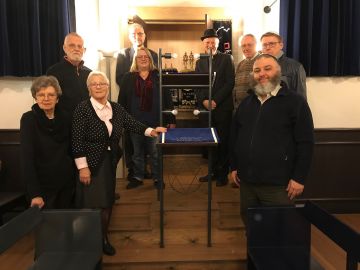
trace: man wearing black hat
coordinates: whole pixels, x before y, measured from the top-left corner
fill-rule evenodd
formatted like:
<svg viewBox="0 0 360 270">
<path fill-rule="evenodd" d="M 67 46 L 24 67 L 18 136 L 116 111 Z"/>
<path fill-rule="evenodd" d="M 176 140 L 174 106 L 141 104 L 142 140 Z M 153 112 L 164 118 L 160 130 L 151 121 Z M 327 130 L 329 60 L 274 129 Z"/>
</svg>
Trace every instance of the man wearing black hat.
<svg viewBox="0 0 360 270">
<path fill-rule="evenodd" d="M 231 55 L 221 53 L 217 50 L 219 43 L 219 37 L 214 29 L 207 29 L 201 39 L 203 42 L 205 52 L 208 53 L 211 49 L 212 59 L 212 69 L 214 73 L 214 79 L 212 91 L 211 105 L 209 102 L 209 98 L 208 91 L 204 90 L 198 90 L 196 94 L 199 106 L 205 110 L 211 110 L 212 120 L 211 127 L 215 127 L 220 138 L 220 142 L 218 147 L 213 155 L 212 169 L 213 175 L 211 175 L 212 180 L 216 180 L 216 186 L 223 186 L 227 184 L 228 180 L 227 176 L 229 171 L 228 156 L 228 141 L 232 115 L 233 106 L 232 91 L 234 86 L 235 76 L 235 72 L 233 58 Z M 207 73 L 209 69 L 208 58 L 200 58 L 196 63 L 195 71 L 201 73 Z M 204 182 L 208 181 L 208 176 L 199 177 L 199 181 Z M 208 115 L 200 115 L 203 121 L 207 122 L 205 118 Z"/>
</svg>

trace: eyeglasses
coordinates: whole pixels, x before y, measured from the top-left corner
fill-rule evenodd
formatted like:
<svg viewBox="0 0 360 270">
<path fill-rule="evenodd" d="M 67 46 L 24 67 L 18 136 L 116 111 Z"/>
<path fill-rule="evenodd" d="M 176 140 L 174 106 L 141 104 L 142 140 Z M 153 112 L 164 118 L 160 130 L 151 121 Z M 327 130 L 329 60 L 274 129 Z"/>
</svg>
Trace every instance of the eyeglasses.
<svg viewBox="0 0 360 270">
<path fill-rule="evenodd" d="M 135 57 L 138 59 L 149 59 L 149 56 L 145 55 L 140 55 Z"/>
<path fill-rule="evenodd" d="M 276 44 L 281 42 L 269 42 L 267 43 L 263 43 L 262 46 L 263 48 L 267 48 L 267 47 L 271 48 L 275 47 Z"/>
<path fill-rule="evenodd" d="M 101 82 L 103 83 L 90 83 L 89 86 L 93 88 L 100 87 L 100 88 L 104 87 L 108 85 L 108 83 L 107 83 Z"/>
<path fill-rule="evenodd" d="M 57 94 L 46 94 L 48 95 L 42 94 L 37 94 L 36 97 L 37 100 L 44 100 L 45 98 L 51 100 L 57 98 Z"/>
</svg>

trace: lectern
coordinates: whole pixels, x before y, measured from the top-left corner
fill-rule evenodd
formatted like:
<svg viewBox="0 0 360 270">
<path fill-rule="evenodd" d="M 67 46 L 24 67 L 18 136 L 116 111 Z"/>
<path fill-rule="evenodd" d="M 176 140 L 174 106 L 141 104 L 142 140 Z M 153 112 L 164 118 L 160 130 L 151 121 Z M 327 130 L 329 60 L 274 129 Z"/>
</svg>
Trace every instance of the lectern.
<svg viewBox="0 0 360 270">
<path fill-rule="evenodd" d="M 172 147 L 176 146 L 189 147 L 208 147 L 208 149 L 212 147 L 217 147 L 219 140 L 215 129 L 211 127 L 211 106 L 209 111 L 201 110 L 194 111 L 194 114 L 208 114 L 208 128 L 182 128 L 168 129 L 167 133 L 163 134 L 157 144 L 159 152 L 160 166 L 160 188 L 158 193 L 160 202 L 160 247 L 164 247 L 164 219 L 163 166 L 163 155 L 162 151 L 164 147 Z M 170 58 L 172 54 L 168 53 L 162 54 L 162 51 L 160 47 L 159 52 L 158 66 L 159 70 L 160 102 L 160 125 L 163 125 L 163 114 L 170 113 L 177 114 L 176 110 L 169 111 L 163 110 L 162 101 L 163 91 L 168 91 L 172 88 L 194 88 L 200 91 L 209 91 L 209 102 L 211 105 L 212 81 L 214 76 L 212 76 L 212 61 L 209 61 L 209 72 L 205 74 L 191 73 L 163 74 L 162 69 L 162 58 Z M 211 245 L 211 211 L 212 189 L 211 176 L 208 179 L 208 198 L 207 221 L 207 233 L 208 235 L 207 244 L 209 248 Z M 212 152 L 209 150 L 208 163 L 208 176 L 212 174 L 211 168 L 212 160 Z M 211 59 L 211 51 L 208 53 L 200 56 Z"/>
</svg>

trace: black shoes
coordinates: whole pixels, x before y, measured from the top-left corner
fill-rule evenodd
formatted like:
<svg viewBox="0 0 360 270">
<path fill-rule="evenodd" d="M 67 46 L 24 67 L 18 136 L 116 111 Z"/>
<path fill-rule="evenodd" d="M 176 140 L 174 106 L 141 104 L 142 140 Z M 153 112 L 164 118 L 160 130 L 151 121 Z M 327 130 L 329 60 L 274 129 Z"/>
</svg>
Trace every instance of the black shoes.
<svg viewBox="0 0 360 270">
<path fill-rule="evenodd" d="M 132 169 L 130 170 L 129 168 L 128 173 L 127 177 L 126 177 L 128 181 L 132 181 L 133 177 L 134 177 L 134 173 Z M 152 173 L 148 171 L 145 171 L 144 174 L 144 179 L 152 179 Z"/>
<path fill-rule="evenodd" d="M 228 182 L 228 179 L 226 178 L 224 179 L 218 179 L 216 182 L 216 187 L 219 187 L 226 186 Z"/>
<path fill-rule="evenodd" d="M 152 173 L 147 171 L 145 171 L 144 175 L 144 179 L 152 179 Z"/>
<path fill-rule="evenodd" d="M 156 189 L 160 189 L 161 188 L 160 183 L 160 181 L 156 180 L 154 182 L 154 186 Z M 163 189 L 165 189 L 165 183 L 163 183 Z"/>
<path fill-rule="evenodd" d="M 208 182 L 208 175 L 203 176 L 199 177 L 199 182 Z M 214 174 L 212 174 L 211 177 L 211 181 L 216 181 L 216 178 Z"/>
<path fill-rule="evenodd" d="M 133 175 L 134 175 L 131 169 L 130 171 L 129 169 L 128 173 L 127 177 L 126 177 L 128 181 L 131 181 L 133 179 Z"/>
<path fill-rule="evenodd" d="M 232 188 L 238 189 L 240 187 L 234 182 L 232 182 L 231 185 Z"/>
<path fill-rule="evenodd" d="M 137 188 L 139 186 L 143 185 L 143 181 L 141 181 L 135 178 L 132 178 L 129 182 L 126 187 L 126 189 L 130 189 Z"/>
<path fill-rule="evenodd" d="M 103 253 L 109 256 L 114 256 L 116 252 L 115 248 L 109 243 L 108 239 L 104 238 L 106 239 L 103 239 Z"/>
</svg>

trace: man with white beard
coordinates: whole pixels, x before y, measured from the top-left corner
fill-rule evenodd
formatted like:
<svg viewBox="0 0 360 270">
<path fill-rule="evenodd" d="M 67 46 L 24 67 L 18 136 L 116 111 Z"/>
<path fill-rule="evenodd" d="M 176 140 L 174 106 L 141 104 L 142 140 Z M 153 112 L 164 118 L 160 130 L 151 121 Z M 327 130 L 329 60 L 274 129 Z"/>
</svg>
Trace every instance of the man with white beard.
<svg viewBox="0 0 360 270">
<path fill-rule="evenodd" d="M 247 207 L 265 206 L 292 205 L 296 197 L 302 194 L 306 178 L 310 168 L 313 152 L 314 137 L 313 132 L 313 122 L 310 109 L 304 97 L 289 88 L 280 80 L 281 74 L 281 69 L 276 58 L 268 53 L 257 56 L 253 66 L 252 81 L 253 92 L 241 102 L 237 110 L 232 123 L 229 149 L 230 153 L 231 179 L 240 187 L 240 194 L 241 216 L 246 226 Z"/>
</svg>

